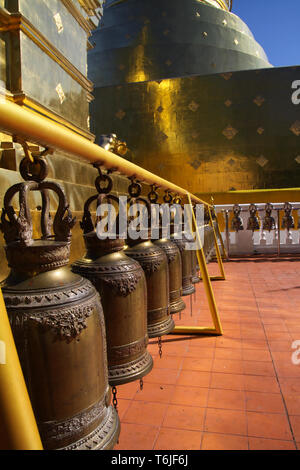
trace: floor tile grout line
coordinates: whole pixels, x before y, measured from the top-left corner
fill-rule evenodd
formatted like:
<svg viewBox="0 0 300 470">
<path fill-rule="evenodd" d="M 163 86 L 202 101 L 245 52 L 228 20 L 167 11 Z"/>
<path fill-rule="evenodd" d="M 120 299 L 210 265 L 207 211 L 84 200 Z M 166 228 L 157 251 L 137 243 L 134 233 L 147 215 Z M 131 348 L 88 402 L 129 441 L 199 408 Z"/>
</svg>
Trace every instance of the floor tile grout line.
<svg viewBox="0 0 300 470">
<path fill-rule="evenodd" d="M 267 342 L 269 350 L 272 360 L 272 362 L 275 373 L 276 380 L 279 387 L 281 396 L 285 410 L 285 412 L 289 425 L 294 444 L 296 448 L 296 450 L 298 450 L 298 446 L 295 437 L 292 425 L 288 411 L 287 405 L 284 396 L 279 379 L 277 369 L 275 366 L 273 355 L 270 346 L 268 337 L 266 336 Z M 260 307 L 256 299 L 257 308 L 260 318 L 262 319 L 261 313 L 260 311 Z M 250 284 L 254 295 L 256 300 L 255 291 L 252 282 Z M 266 335 L 265 325 L 262 321 L 262 326 L 265 333 Z"/>
<path fill-rule="evenodd" d="M 232 436 L 239 437 L 264 439 L 266 440 L 275 441 L 292 442 L 294 445 L 295 443 L 293 439 L 285 439 L 281 437 L 271 437 L 264 435 L 260 434 L 238 434 L 238 433 L 212 430 L 208 431 L 204 430 L 200 430 L 189 428 L 181 428 L 174 426 L 160 426 L 160 427 L 153 425 L 148 425 L 146 426 L 157 429 L 156 428 L 160 430 L 161 428 L 173 430 L 175 429 L 181 431 L 188 431 L 197 433 L 201 432 L 203 434 L 215 434 Z M 134 425 L 138 424 L 142 425 L 142 423 L 131 422 L 127 422 L 124 424 L 130 424 Z"/>
</svg>

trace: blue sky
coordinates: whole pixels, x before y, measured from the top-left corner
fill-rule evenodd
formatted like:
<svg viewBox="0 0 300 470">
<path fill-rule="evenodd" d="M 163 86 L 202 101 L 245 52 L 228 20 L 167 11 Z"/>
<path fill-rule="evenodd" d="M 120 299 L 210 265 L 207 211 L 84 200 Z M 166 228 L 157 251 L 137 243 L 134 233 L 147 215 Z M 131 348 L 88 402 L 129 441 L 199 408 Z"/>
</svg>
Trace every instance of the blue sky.
<svg viewBox="0 0 300 470">
<path fill-rule="evenodd" d="M 233 12 L 237 15 L 246 23 L 253 33 L 255 38 L 261 45 L 264 49 L 271 63 L 275 66 L 281 66 L 300 65 L 300 0 L 233 0 Z"/>
</svg>

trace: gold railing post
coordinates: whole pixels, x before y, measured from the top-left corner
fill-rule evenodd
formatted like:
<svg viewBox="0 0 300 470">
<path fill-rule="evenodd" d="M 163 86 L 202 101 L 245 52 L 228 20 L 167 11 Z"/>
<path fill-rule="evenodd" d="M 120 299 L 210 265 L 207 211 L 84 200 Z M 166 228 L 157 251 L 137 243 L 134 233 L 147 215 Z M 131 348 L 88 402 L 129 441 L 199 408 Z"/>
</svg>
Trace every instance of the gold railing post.
<svg viewBox="0 0 300 470">
<path fill-rule="evenodd" d="M 206 327 L 202 327 L 180 326 L 174 328 L 171 334 L 187 334 L 210 335 L 222 335 L 223 333 L 222 327 L 211 283 L 209 274 L 207 268 L 205 257 L 198 228 L 197 223 L 193 209 L 192 204 L 191 197 L 189 193 L 187 193 L 190 208 L 193 220 L 189 220 L 190 224 L 191 232 L 195 231 L 196 237 L 197 246 L 202 248 L 196 250 L 201 276 L 204 286 L 205 291 L 209 306 L 210 311 L 214 326 L 214 328 Z M 188 218 L 190 219 L 190 213 Z"/>
<path fill-rule="evenodd" d="M 222 253 L 223 259 L 228 259 L 228 254 L 226 249 L 225 246 L 221 233 L 219 224 L 216 212 L 214 207 L 213 205 L 212 209 L 216 219 L 217 225 L 217 236 L 220 242 L 222 249 Z"/>
<path fill-rule="evenodd" d="M 226 278 L 223 264 L 218 243 L 218 239 L 216 233 L 212 217 L 210 208 L 208 208 L 209 215 L 210 219 L 210 223 L 212 227 L 214 235 L 214 239 L 216 254 L 217 259 L 219 268 L 220 270 L 220 276 L 211 276 L 210 279 L 213 280 L 225 280 Z M 218 226 L 218 222 L 217 220 L 217 224 Z"/>
<path fill-rule="evenodd" d="M 5 450 L 42 450 L 43 448 L 23 375 L 9 322 L 1 289 L 0 290 L 0 429 L 0 449 Z"/>
</svg>

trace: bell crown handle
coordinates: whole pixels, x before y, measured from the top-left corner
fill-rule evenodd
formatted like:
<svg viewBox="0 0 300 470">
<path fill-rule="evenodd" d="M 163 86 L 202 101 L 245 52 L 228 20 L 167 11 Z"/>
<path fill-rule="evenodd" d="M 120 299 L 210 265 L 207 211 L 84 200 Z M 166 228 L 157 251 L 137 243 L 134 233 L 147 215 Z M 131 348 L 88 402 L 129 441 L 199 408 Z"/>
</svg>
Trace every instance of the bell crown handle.
<svg viewBox="0 0 300 470">
<path fill-rule="evenodd" d="M 4 206 L 2 211 L 0 228 L 4 235 L 5 240 L 7 244 L 17 242 L 25 246 L 30 246 L 33 242 L 33 226 L 29 202 L 29 195 L 30 191 L 40 191 L 42 198 L 41 227 L 42 236 L 41 239 L 46 240 L 55 239 L 55 241 L 62 241 L 69 242 L 71 238 L 71 230 L 75 223 L 77 218 L 73 218 L 63 188 L 57 183 L 44 180 L 48 173 L 46 161 L 40 157 L 34 156 L 34 161 L 30 162 L 26 157 L 20 162 L 20 172 L 25 182 L 16 184 L 9 188 L 4 197 Z M 58 207 L 52 224 L 50 213 L 50 205 L 49 190 L 55 192 L 58 198 Z M 17 215 L 12 204 L 12 200 L 16 194 L 19 194 L 19 214 Z M 54 235 L 50 232 L 52 228 Z"/>
</svg>

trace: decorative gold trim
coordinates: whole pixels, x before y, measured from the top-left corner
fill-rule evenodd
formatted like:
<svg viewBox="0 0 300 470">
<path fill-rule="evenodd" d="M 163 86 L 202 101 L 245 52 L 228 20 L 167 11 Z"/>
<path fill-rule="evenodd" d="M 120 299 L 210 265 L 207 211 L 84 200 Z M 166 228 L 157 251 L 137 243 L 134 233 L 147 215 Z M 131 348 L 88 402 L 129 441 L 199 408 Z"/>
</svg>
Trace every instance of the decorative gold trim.
<svg viewBox="0 0 300 470">
<path fill-rule="evenodd" d="M 100 7 L 101 7 L 99 0 L 78 0 L 78 1 L 82 7 L 87 13 L 89 15 L 93 14 L 91 13 L 92 11 L 94 15 L 95 14 L 95 10 Z"/>
<path fill-rule="evenodd" d="M 61 0 L 61 2 L 71 14 L 83 29 L 90 35 L 92 30 L 90 22 L 84 18 L 80 12 L 70 0 Z"/>
<path fill-rule="evenodd" d="M 216 0 L 219 5 L 225 10 L 228 11 L 229 9 L 228 5 L 222 0 Z"/>
<path fill-rule="evenodd" d="M 87 41 L 87 50 L 90 50 L 94 48 L 94 46 L 88 39 Z"/>
<path fill-rule="evenodd" d="M 10 23 L 10 19 L 11 15 L 9 11 L 2 7 L 0 7 L 0 24 L 8 24 Z"/>
<path fill-rule="evenodd" d="M 222 9 L 226 11 L 230 11 L 230 8 L 227 1 L 226 3 L 225 0 L 214 0 Z M 199 3 L 199 1 L 203 3 L 208 4 L 211 6 L 213 6 L 212 4 L 207 2 L 204 0 L 197 0 Z"/>
<path fill-rule="evenodd" d="M 42 33 L 38 30 L 24 17 L 20 13 L 10 14 L 10 22 L 4 26 L 0 26 L 0 32 L 15 31 L 21 31 L 28 37 L 42 50 L 61 67 L 76 81 L 86 90 L 89 92 L 93 92 L 93 83 L 89 80 L 51 43 L 47 39 Z"/>
<path fill-rule="evenodd" d="M 19 105 L 29 109 L 34 112 L 41 114 L 45 117 L 62 125 L 70 130 L 75 132 L 85 138 L 93 142 L 95 138 L 93 134 L 88 131 L 81 128 L 73 124 L 55 112 L 50 110 L 34 100 L 34 99 L 28 96 L 24 93 L 14 93 L 6 97 L 10 100 L 14 102 Z"/>
</svg>

